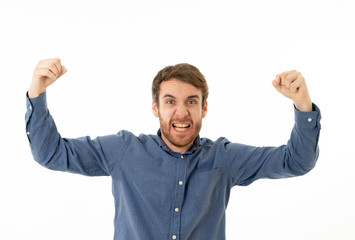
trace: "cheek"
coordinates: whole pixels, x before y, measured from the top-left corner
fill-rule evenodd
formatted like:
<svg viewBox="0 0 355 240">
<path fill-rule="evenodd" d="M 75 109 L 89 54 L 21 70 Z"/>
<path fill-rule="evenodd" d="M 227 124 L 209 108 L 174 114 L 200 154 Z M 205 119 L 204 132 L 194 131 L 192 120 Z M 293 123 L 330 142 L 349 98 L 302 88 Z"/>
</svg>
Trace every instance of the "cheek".
<svg viewBox="0 0 355 240">
<path fill-rule="evenodd" d="M 191 112 L 191 116 L 194 121 L 197 122 L 202 120 L 203 116 L 203 111 L 198 111 L 200 110 L 193 112 Z"/>
<path fill-rule="evenodd" d="M 173 114 L 171 113 L 173 112 L 165 109 L 163 110 L 164 109 L 160 109 L 159 114 L 160 119 L 164 121 L 170 121 L 171 118 Z"/>
</svg>

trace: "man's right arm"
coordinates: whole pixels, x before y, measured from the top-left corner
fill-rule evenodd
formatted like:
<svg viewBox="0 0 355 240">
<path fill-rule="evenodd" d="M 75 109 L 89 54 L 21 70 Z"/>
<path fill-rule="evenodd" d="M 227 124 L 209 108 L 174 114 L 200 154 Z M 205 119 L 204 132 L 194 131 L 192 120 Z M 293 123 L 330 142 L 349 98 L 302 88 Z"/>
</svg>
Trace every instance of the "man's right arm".
<svg viewBox="0 0 355 240">
<path fill-rule="evenodd" d="M 47 108 L 46 95 L 46 88 L 53 83 L 67 71 L 61 64 L 59 59 L 48 59 L 40 62 L 34 71 L 32 82 L 26 98 L 27 108 L 26 119 L 26 129 L 28 138 L 33 156 L 36 161 L 49 169 L 76 173 L 93 176 L 106 175 L 110 175 L 115 159 L 111 156 L 121 156 L 120 152 L 123 148 L 125 144 L 121 142 L 123 138 L 119 136 L 119 134 L 97 138 L 91 141 L 90 137 L 85 137 L 73 139 L 62 138 L 58 132 L 54 121 Z"/>
</svg>

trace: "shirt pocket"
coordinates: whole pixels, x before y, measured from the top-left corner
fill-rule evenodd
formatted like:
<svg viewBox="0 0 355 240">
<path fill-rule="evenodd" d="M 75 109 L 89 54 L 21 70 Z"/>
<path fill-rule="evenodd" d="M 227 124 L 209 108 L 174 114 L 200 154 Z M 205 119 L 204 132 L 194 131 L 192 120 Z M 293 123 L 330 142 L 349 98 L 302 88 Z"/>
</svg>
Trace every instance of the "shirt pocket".
<svg viewBox="0 0 355 240">
<path fill-rule="evenodd" d="M 194 179 L 194 183 L 195 191 L 194 190 L 195 198 L 195 202 L 197 206 L 201 209 L 205 209 L 209 207 L 217 201 L 219 197 L 219 189 L 221 178 L 222 172 L 219 168 L 212 171 L 209 171 L 197 173 Z"/>
</svg>

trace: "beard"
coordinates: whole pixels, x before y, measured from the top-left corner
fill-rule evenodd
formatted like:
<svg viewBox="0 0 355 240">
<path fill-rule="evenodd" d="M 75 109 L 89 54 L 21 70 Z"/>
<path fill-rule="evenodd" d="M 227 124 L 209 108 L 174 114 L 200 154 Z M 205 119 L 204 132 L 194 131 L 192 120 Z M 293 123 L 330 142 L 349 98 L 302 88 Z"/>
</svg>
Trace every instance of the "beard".
<svg viewBox="0 0 355 240">
<path fill-rule="evenodd" d="M 202 126 L 202 119 L 197 122 L 192 122 L 192 120 L 190 119 L 181 119 L 175 121 L 180 122 L 188 122 L 189 126 L 186 132 L 180 133 L 175 130 L 173 125 L 174 119 L 166 121 L 162 118 L 159 113 L 160 126 L 161 130 L 162 138 L 168 141 L 170 143 L 166 143 L 166 145 L 173 145 L 173 146 L 181 148 L 189 146 L 192 147 L 193 143 L 198 135 Z"/>
</svg>

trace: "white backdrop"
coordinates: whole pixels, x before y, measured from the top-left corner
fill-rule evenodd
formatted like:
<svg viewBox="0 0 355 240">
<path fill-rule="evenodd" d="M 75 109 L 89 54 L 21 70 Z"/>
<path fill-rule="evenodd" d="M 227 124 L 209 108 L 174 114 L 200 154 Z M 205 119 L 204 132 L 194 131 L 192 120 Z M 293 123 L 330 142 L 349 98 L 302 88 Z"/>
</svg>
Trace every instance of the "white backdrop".
<svg viewBox="0 0 355 240">
<path fill-rule="evenodd" d="M 155 133 L 159 126 L 151 111 L 151 82 L 157 71 L 167 65 L 186 62 L 196 65 L 206 77 L 210 86 L 209 110 L 200 136 L 214 140 L 223 135 L 232 141 L 255 145 L 281 145 L 287 142 L 293 123 L 293 110 L 291 101 L 281 96 L 273 89 L 271 82 L 278 73 L 292 69 L 300 71 L 306 79 L 313 100 L 321 109 L 323 118 L 320 142 L 320 156 L 316 168 L 304 177 L 282 180 L 260 180 L 247 187 L 235 187 L 232 191 L 227 213 L 227 239 L 274 240 L 355 239 L 354 146 L 354 130 L 355 3 L 350 0 L 300 0 L 296 1 L 274 0 L 229 1 L 225 0 L 134 0 L 126 1 L 92 0 L 78 1 L 72 0 L 50 1 L 0 0 L 0 102 L 1 106 L 0 131 L 0 239 L 112 239 L 114 210 L 109 177 L 92 178 L 47 170 L 39 165 L 32 159 L 25 132 L 25 94 L 30 83 L 33 69 L 39 60 L 45 58 L 60 57 L 69 72 L 48 89 L 48 105 L 62 136 L 71 137 L 107 135 L 126 128 L 134 133 Z"/>
</svg>

